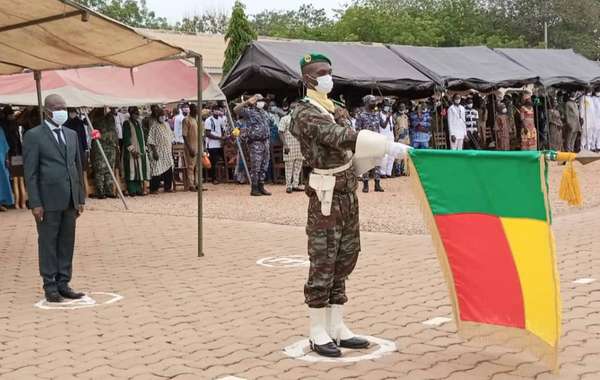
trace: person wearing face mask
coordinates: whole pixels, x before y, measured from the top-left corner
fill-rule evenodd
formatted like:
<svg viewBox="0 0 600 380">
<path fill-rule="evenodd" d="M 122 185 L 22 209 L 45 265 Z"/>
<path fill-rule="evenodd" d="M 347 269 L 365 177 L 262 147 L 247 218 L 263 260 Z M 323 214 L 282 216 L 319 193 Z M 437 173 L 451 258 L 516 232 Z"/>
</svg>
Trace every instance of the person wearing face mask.
<svg viewBox="0 0 600 380">
<path fill-rule="evenodd" d="M 28 196 L 28 206 L 32 211 L 37 226 L 38 236 L 39 269 L 43 282 L 45 297 L 48 302 L 61 302 L 64 298 L 79 299 L 85 295 L 74 290 L 69 286 L 72 276 L 72 267 L 77 219 L 84 212 L 85 194 L 83 186 L 81 159 L 77 134 L 73 131 L 62 126 L 69 119 L 65 100 L 59 95 L 53 94 L 45 97 L 44 108 L 44 119 L 40 125 L 32 129 L 24 136 L 23 149 L 25 180 Z"/>
<path fill-rule="evenodd" d="M 198 191 L 198 181 L 196 170 L 202 170 L 202 167 L 197 168 L 197 156 L 200 152 L 199 151 L 198 140 L 199 128 L 197 120 L 197 107 L 195 104 L 191 104 L 188 115 L 184 118 L 183 123 L 182 134 L 184 142 L 184 154 L 187 170 L 185 178 L 186 182 L 186 187 L 190 192 L 194 192 Z"/>
<path fill-rule="evenodd" d="M 266 102 L 261 94 L 257 94 L 235 106 L 234 111 L 237 116 L 243 119 L 246 127 L 243 131 L 242 138 L 247 141 L 250 159 L 251 192 L 250 196 L 269 196 L 272 194 L 266 190 L 264 186 L 270 162 L 270 152 L 271 120 L 265 109 Z"/>
<path fill-rule="evenodd" d="M 564 138 L 564 149 L 568 152 L 575 152 L 575 143 L 578 135 L 582 130 L 580 115 L 575 93 L 571 92 L 568 96 L 568 100 L 565 104 L 565 111 L 563 115 L 564 130 L 563 140 Z"/>
<path fill-rule="evenodd" d="M 113 170 L 116 165 L 116 161 L 118 146 L 118 136 L 115 124 L 114 116 L 109 109 L 96 108 L 92 111 L 89 116 L 95 129 L 99 130 L 101 134 L 99 141 L 106 156 Z M 115 187 L 112 177 L 97 144 L 92 142 L 91 157 L 91 163 L 94 175 L 95 195 L 96 199 L 116 198 Z"/>
<path fill-rule="evenodd" d="M 409 121 L 408 110 L 405 103 L 400 103 L 397 114 L 394 132 L 394 137 L 396 142 L 402 143 L 406 145 L 410 145 Z M 400 159 L 400 175 L 408 175 L 408 169 L 405 159 Z"/>
<path fill-rule="evenodd" d="M 88 146 L 86 130 L 86 125 L 84 121 L 80 118 L 75 108 L 68 108 L 68 115 L 69 117 L 67 121 L 64 125 L 65 127 L 70 129 L 77 133 L 78 137 L 80 150 L 82 159 L 84 166 L 87 162 L 87 156 Z"/>
<path fill-rule="evenodd" d="M 379 133 L 386 137 L 389 141 L 394 142 L 394 128 L 395 128 L 393 115 L 390 104 L 386 102 L 383 107 L 380 113 L 380 122 Z M 381 162 L 381 177 L 384 178 L 391 177 L 393 169 L 394 161 L 394 157 L 389 156 L 385 155 Z"/>
<path fill-rule="evenodd" d="M 213 184 L 215 185 L 219 183 L 216 177 L 217 173 L 217 164 L 219 160 L 224 160 L 224 151 L 223 147 L 226 140 L 226 132 L 225 134 L 226 121 L 224 117 L 221 117 L 222 113 L 219 106 L 216 105 L 212 107 L 211 116 L 206 119 L 204 123 L 206 140 L 206 144 L 211 164 L 210 174 Z"/>
<path fill-rule="evenodd" d="M 303 191 L 305 190 L 299 187 L 301 172 L 304 159 L 301 152 L 300 144 L 296 138 L 290 133 L 291 115 L 289 114 L 280 119 L 279 130 L 279 135 L 283 145 L 283 158 L 285 166 L 286 186 L 286 193 L 290 194 L 295 191 Z M 293 102 L 291 106 L 291 112 L 295 109 L 297 103 Z"/>
<path fill-rule="evenodd" d="M 367 130 L 378 133 L 381 126 L 380 116 L 378 110 L 378 106 L 383 100 L 372 95 L 368 95 L 363 98 L 364 111 L 359 114 L 356 123 L 356 130 L 358 131 Z M 365 193 L 369 193 L 369 178 L 373 176 L 375 184 L 374 192 L 383 192 L 384 190 L 381 186 L 380 182 L 381 174 L 381 161 L 376 167 L 363 174 L 362 179 L 363 183 L 363 187 L 362 191 Z"/>
<path fill-rule="evenodd" d="M 465 109 L 465 114 L 466 136 L 469 142 L 469 147 L 472 149 L 481 149 L 481 146 L 479 132 L 479 114 L 478 110 L 474 109 L 474 101 L 472 95 L 467 98 Z"/>
<path fill-rule="evenodd" d="M 597 112 L 592 94 L 593 94 L 592 88 L 588 88 L 585 94 L 581 97 L 579 105 L 580 115 L 580 119 L 582 120 L 581 143 L 581 150 L 595 150 L 595 130 L 600 118 L 600 110 Z"/>
<path fill-rule="evenodd" d="M 537 150 L 537 131 L 535 125 L 533 103 L 530 95 L 525 95 L 523 98 L 522 105 L 519 111 L 521 126 L 521 150 L 525 151 L 528 150 Z"/>
<path fill-rule="evenodd" d="M 464 141 L 467 134 L 466 117 L 466 110 L 461 104 L 461 97 L 458 93 L 453 96 L 453 104 L 448 109 L 447 115 L 451 149 L 454 150 L 462 150 Z"/>
<path fill-rule="evenodd" d="M 322 54 L 307 54 L 300 61 L 303 82 L 307 89 L 306 97 L 299 101 L 292 114 L 290 129 L 292 134 L 299 141 L 302 154 L 311 170 L 306 193 L 309 198 L 308 215 L 306 228 L 310 265 L 307 282 L 304 287 L 304 294 L 310 317 L 309 340 L 311 349 L 321 356 L 338 357 L 342 355 L 340 348 L 361 349 L 370 346 L 368 341 L 355 335 L 343 321 L 344 305 L 348 300 L 346 293 L 345 282 L 354 269 L 361 249 L 360 240 L 358 198 L 356 192 L 358 185 L 357 177 L 370 169 L 387 154 L 396 157 L 406 155 L 407 146 L 389 141 L 378 133 L 364 129 L 359 132 L 335 122 L 336 105 L 328 96 L 333 87 L 331 60 Z"/>
<path fill-rule="evenodd" d="M 180 144 L 184 144 L 183 133 L 182 135 L 183 129 L 183 120 L 190 114 L 190 109 L 189 105 L 185 103 L 181 103 L 178 108 L 178 111 L 174 119 L 173 123 L 174 127 L 174 134 L 175 136 L 174 143 Z"/>
<path fill-rule="evenodd" d="M 148 160 L 145 140 L 141 122 L 140 112 L 138 107 L 129 107 L 128 111 L 130 115 L 129 119 L 123 124 L 123 144 L 124 148 L 123 157 L 124 172 L 129 196 L 144 196 L 143 185 L 145 181 L 150 181 L 150 169 Z"/>
<path fill-rule="evenodd" d="M 174 163 L 173 156 L 172 143 L 174 135 L 167 122 L 165 111 L 161 108 L 158 108 L 155 114 L 156 118 L 153 117 L 150 123 L 150 129 L 147 143 L 150 151 L 150 167 L 151 171 L 150 190 L 150 194 L 157 194 L 162 180 L 164 192 L 168 193 L 172 192 L 173 174 L 173 169 Z"/>
<path fill-rule="evenodd" d="M 508 113 L 508 109 L 505 103 L 499 102 L 496 108 L 497 108 L 498 112 L 496 116 L 495 124 L 495 128 L 496 150 L 503 151 L 510 151 L 510 125 Z"/>
</svg>

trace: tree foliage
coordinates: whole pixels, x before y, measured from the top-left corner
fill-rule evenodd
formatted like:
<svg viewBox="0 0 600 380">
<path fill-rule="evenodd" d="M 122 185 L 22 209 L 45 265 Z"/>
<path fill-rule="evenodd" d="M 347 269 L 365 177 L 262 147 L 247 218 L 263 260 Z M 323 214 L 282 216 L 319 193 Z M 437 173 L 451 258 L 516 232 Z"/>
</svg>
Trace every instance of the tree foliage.
<svg viewBox="0 0 600 380">
<path fill-rule="evenodd" d="M 256 40 L 257 35 L 247 18 L 245 12 L 245 5 L 238 0 L 236 0 L 225 36 L 225 39 L 228 43 L 225 53 L 225 60 L 223 66 L 223 72 L 224 74 L 228 73 L 247 46 L 251 41 Z"/>
<path fill-rule="evenodd" d="M 212 9 L 214 10 L 208 10 L 198 15 L 184 17 L 181 21 L 176 23 L 174 29 L 186 33 L 199 33 L 222 34 L 226 33 L 229 22 L 229 16 L 226 12 Z"/>
<path fill-rule="evenodd" d="M 171 27 L 165 18 L 157 16 L 153 11 L 149 10 L 145 0 L 75 0 L 79 3 L 123 23 L 133 27 L 138 27 L 154 29 L 167 29 Z"/>
</svg>

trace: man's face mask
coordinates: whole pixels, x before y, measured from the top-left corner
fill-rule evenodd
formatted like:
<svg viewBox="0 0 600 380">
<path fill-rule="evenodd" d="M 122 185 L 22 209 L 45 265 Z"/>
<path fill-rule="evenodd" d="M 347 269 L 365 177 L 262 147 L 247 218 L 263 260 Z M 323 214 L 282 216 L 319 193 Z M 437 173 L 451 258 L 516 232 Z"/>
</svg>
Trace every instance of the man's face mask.
<svg viewBox="0 0 600 380">
<path fill-rule="evenodd" d="M 468 103 L 467 106 L 467 108 L 470 108 L 468 109 L 473 108 L 473 103 Z"/>
<path fill-rule="evenodd" d="M 387 113 L 391 111 L 391 108 L 389 106 L 385 106 L 384 108 L 383 106 L 383 111 Z"/>
<path fill-rule="evenodd" d="M 262 109 L 264 109 L 265 105 L 265 102 L 263 101 L 258 101 L 256 104 L 257 108 Z"/>
<path fill-rule="evenodd" d="M 334 84 L 333 79 L 331 75 L 327 74 L 316 78 L 314 79 L 317 81 L 317 85 L 315 86 L 315 90 L 320 93 L 324 94 L 328 94 L 332 91 Z"/>
<path fill-rule="evenodd" d="M 184 115 L 188 115 L 190 112 L 190 108 L 188 107 L 184 107 L 182 110 L 182 111 Z"/>
<path fill-rule="evenodd" d="M 460 105 L 461 101 L 460 99 L 454 99 L 454 104 L 456 105 Z"/>
</svg>

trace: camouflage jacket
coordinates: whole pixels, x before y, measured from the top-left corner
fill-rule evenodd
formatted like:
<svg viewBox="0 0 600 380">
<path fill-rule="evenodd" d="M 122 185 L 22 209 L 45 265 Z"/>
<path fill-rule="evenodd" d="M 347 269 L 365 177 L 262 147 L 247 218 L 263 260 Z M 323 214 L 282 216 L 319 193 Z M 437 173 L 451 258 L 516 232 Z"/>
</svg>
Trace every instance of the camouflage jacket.
<svg viewBox="0 0 600 380">
<path fill-rule="evenodd" d="M 356 131 L 365 130 L 369 130 L 373 132 L 379 133 L 379 129 L 381 125 L 380 117 L 378 112 L 365 112 L 360 113 L 356 121 Z"/>
<path fill-rule="evenodd" d="M 303 157 L 310 167 L 320 169 L 330 169 L 345 165 L 349 160 L 352 152 L 355 148 L 358 133 L 350 128 L 338 125 L 334 122 L 333 118 L 323 113 L 319 108 L 305 100 L 298 103 L 292 115 L 290 130 L 293 136 L 299 141 Z M 357 186 L 357 178 L 352 169 L 336 174 L 336 182 L 335 191 L 340 192 L 347 192 L 354 191 Z"/>
<path fill-rule="evenodd" d="M 119 142 L 117 132 L 113 115 L 109 113 L 98 119 L 94 123 L 94 128 L 100 131 L 101 135 L 100 141 L 104 150 L 116 150 Z"/>
<path fill-rule="evenodd" d="M 266 111 L 253 107 L 244 107 L 239 115 L 244 119 L 244 123 L 247 127 L 243 137 L 250 142 L 255 141 L 264 141 L 269 139 L 271 135 L 271 120 Z"/>
</svg>

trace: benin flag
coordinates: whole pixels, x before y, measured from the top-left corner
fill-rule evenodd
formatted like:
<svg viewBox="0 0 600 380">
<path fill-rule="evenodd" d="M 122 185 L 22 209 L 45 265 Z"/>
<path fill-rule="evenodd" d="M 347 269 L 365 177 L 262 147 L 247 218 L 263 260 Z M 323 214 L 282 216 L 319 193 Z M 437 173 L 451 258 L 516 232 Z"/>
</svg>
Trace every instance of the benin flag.
<svg viewBox="0 0 600 380">
<path fill-rule="evenodd" d="M 464 336 L 498 340 L 508 344 L 529 348 L 555 367 L 560 330 L 560 309 L 559 284 L 547 191 L 547 173 L 543 152 L 518 152 L 411 150 L 410 156 L 424 203 L 429 224 L 451 295 L 455 319 L 459 332 Z"/>
</svg>

